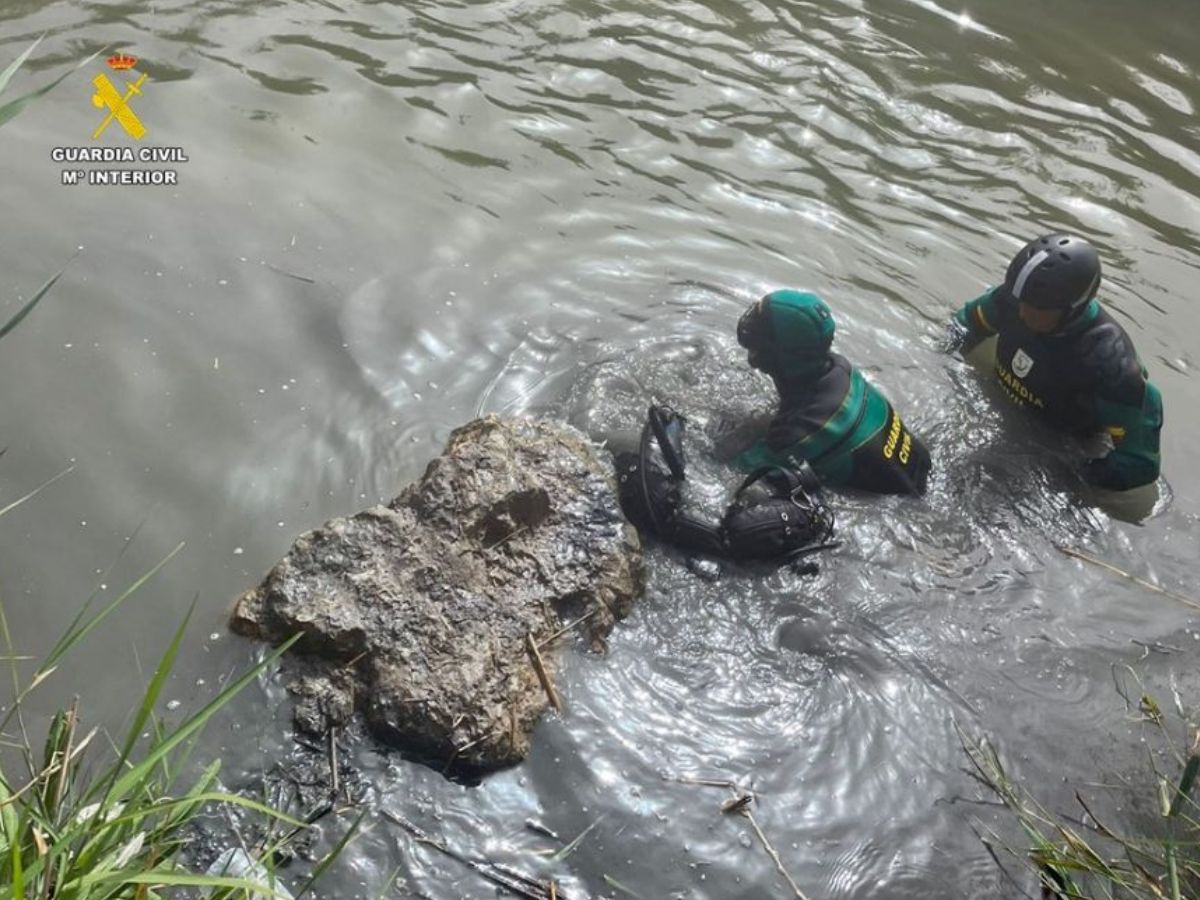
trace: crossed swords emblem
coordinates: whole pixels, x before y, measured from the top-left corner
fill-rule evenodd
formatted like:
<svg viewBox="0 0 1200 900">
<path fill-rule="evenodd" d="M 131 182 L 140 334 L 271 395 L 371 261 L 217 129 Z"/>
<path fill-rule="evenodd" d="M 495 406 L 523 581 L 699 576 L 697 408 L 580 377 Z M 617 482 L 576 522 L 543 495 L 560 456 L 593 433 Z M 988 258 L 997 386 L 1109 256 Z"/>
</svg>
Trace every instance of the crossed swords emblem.
<svg viewBox="0 0 1200 900">
<path fill-rule="evenodd" d="M 93 139 L 98 139 L 111 122 L 116 119 L 128 134 L 138 141 L 147 133 L 145 128 L 128 104 L 131 98 L 142 93 L 140 89 L 147 77 L 144 73 L 134 83 L 127 83 L 127 92 L 122 96 L 105 74 L 99 74 L 92 81 L 96 91 L 92 98 L 92 103 L 98 108 L 108 107 L 109 113 L 92 134 Z"/>
</svg>

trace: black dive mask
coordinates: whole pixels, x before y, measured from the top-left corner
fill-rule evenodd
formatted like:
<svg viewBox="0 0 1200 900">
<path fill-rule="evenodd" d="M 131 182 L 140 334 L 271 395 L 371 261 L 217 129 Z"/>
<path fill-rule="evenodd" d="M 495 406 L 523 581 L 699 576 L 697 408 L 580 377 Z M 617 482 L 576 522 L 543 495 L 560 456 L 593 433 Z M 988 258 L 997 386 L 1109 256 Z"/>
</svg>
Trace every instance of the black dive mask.
<svg viewBox="0 0 1200 900">
<path fill-rule="evenodd" d="M 749 352 L 749 365 L 764 372 L 770 370 L 771 338 L 767 331 L 762 301 L 757 301 L 745 310 L 739 319 L 737 326 L 737 339 L 739 344 Z"/>
</svg>

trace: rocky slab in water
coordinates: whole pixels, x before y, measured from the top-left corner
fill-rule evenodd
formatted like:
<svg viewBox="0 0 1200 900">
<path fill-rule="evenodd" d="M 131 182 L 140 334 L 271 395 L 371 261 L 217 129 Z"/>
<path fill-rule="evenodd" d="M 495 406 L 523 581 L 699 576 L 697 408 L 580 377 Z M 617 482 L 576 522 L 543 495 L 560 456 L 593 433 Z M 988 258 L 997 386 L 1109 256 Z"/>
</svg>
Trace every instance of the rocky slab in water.
<svg viewBox="0 0 1200 900">
<path fill-rule="evenodd" d="M 548 422 L 488 416 L 454 431 L 443 454 L 430 463 L 421 479 L 388 504 L 335 520 L 300 537 L 259 586 L 239 599 L 230 624 L 237 633 L 276 643 L 302 631 L 291 665 L 298 726 L 319 732 L 361 711 L 374 734 L 385 742 L 435 761 L 468 770 L 490 769 L 519 761 L 528 752 L 530 732 L 549 704 L 527 647 L 527 635 L 540 642 L 586 614 L 582 628 L 593 643 L 601 642 L 616 620 L 626 615 L 641 585 L 641 548 L 635 531 L 624 521 L 617 504 L 610 461 L 573 428 Z M 555 678 L 563 641 L 553 641 L 540 650 L 549 680 Z"/>
</svg>

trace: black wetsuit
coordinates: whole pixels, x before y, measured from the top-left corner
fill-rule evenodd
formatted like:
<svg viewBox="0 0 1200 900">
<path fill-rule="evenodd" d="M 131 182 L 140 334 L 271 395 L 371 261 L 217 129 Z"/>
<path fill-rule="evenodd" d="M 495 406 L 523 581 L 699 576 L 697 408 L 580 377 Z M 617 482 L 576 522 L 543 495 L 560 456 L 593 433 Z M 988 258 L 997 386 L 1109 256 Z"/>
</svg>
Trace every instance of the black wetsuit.
<svg viewBox="0 0 1200 900">
<path fill-rule="evenodd" d="M 1150 381 L 1131 340 L 1122 327 L 1093 299 L 1077 317 L 1050 334 L 1033 332 L 1020 321 L 1017 301 L 1004 291 L 994 289 L 962 306 L 954 318 L 964 330 L 967 349 L 992 334 L 998 335 L 994 373 L 1011 403 L 1031 411 L 1056 428 L 1081 436 L 1107 433 L 1115 447 L 1105 458 L 1089 461 L 1083 473 L 1091 483 L 1119 491 L 1155 481 L 1160 471 L 1159 435 L 1163 419 L 1161 395 Z"/>
<path fill-rule="evenodd" d="M 848 486 L 879 493 L 923 493 L 931 463 L 927 449 L 905 426 L 886 398 L 841 355 L 830 352 L 826 368 L 813 378 L 774 378 L 781 402 L 765 437 L 738 457 L 737 466 L 747 472 L 768 465 L 795 467 L 806 460 L 825 484 Z"/>
</svg>

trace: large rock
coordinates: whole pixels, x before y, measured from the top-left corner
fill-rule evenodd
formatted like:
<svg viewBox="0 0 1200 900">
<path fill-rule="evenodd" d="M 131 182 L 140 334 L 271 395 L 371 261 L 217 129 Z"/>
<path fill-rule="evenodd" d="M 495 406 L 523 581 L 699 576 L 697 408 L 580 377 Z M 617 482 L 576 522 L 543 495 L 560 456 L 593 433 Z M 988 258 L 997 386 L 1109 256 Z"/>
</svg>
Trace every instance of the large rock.
<svg viewBox="0 0 1200 900">
<path fill-rule="evenodd" d="M 378 738 L 440 764 L 474 771 L 515 763 L 528 752 L 530 732 L 549 703 L 526 642 L 545 640 L 582 616 L 586 636 L 598 643 L 630 608 L 641 584 L 641 548 L 636 533 L 620 516 L 610 463 L 576 429 L 547 422 L 489 416 L 455 430 L 443 454 L 431 462 L 422 477 L 389 503 L 329 523 L 300 537 L 258 587 L 239 598 L 230 625 L 237 633 L 277 643 L 300 631 L 304 636 L 295 648 L 305 659 L 292 663 L 299 726 L 315 731 L 346 721 L 357 708 Z M 563 641 L 552 641 L 540 650 L 549 680 L 555 678 Z"/>
</svg>

